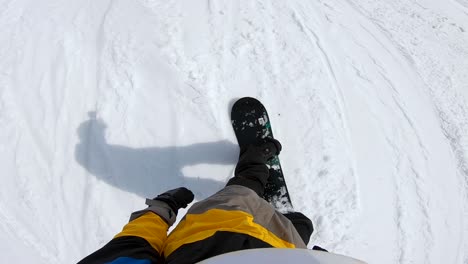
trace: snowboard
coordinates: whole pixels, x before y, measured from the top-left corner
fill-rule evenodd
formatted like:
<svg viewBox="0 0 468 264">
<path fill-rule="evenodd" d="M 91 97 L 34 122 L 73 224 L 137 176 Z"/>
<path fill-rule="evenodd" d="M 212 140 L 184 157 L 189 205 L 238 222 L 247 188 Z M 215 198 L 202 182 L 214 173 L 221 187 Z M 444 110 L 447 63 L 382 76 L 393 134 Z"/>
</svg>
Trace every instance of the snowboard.
<svg viewBox="0 0 468 264">
<path fill-rule="evenodd" d="M 232 107 L 231 116 L 231 121 L 238 143 L 240 147 L 251 144 L 268 137 L 273 138 L 273 134 L 270 120 L 266 109 L 261 102 L 254 98 L 249 97 L 245 97 L 236 101 Z M 292 211 L 293 208 L 280 162 L 278 156 L 274 156 L 267 164 L 270 174 L 263 198 L 278 210 L 283 212 Z"/>
</svg>

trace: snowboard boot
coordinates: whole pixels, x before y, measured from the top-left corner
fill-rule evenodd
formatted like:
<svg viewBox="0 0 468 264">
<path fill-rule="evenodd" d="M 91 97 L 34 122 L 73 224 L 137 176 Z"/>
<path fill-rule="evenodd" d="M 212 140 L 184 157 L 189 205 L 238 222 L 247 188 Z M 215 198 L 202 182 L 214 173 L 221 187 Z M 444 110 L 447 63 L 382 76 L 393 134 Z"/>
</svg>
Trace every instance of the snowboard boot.
<svg viewBox="0 0 468 264">
<path fill-rule="evenodd" d="M 180 208 L 186 208 L 188 204 L 192 202 L 194 198 L 194 194 L 188 189 L 184 187 L 180 187 L 172 190 L 167 191 L 163 193 L 152 199 L 146 199 L 147 208 L 139 211 L 134 212 L 130 217 L 130 221 L 131 221 L 141 216 L 150 211 L 158 215 L 170 226 L 175 223 L 177 214 Z"/>
<path fill-rule="evenodd" d="M 266 164 L 268 160 L 279 154 L 282 148 L 281 144 L 278 140 L 270 138 L 266 138 L 254 144 L 242 146 L 240 150 L 239 160 L 236 167 L 234 177 L 228 181 L 226 186 L 233 185 L 239 185 L 244 186 L 253 190 L 262 198 L 269 176 L 269 170 Z"/>
<path fill-rule="evenodd" d="M 156 201 L 161 201 L 167 203 L 172 210 L 177 215 L 178 210 L 181 208 L 186 208 L 188 204 L 192 202 L 194 198 L 194 194 L 188 189 L 184 187 L 180 187 L 175 189 L 167 191 L 159 195 L 153 199 L 151 200 Z"/>
</svg>

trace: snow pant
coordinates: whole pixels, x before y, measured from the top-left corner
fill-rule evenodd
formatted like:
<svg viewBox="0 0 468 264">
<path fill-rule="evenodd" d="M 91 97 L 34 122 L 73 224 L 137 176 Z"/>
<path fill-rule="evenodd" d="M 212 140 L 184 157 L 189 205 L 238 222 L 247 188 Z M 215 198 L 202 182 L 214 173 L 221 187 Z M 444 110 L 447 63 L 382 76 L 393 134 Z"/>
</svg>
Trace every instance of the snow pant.
<svg viewBox="0 0 468 264">
<path fill-rule="evenodd" d="M 101 248 L 83 259 L 77 264 L 100 264 L 105 263 L 109 264 L 134 263 L 164 263 L 164 259 L 162 259 L 162 255 L 167 237 L 168 228 L 175 222 L 175 215 L 170 207 L 163 202 L 155 201 L 159 203 L 153 203 L 146 209 L 133 213 L 128 224 L 124 226 L 122 231 L 115 236 L 111 241 Z"/>
<path fill-rule="evenodd" d="M 313 229 L 311 221 L 301 213 L 291 212 L 283 215 L 275 210 L 268 202 L 261 198 L 268 178 L 268 169 L 265 164 L 253 151 L 246 150 L 242 153 L 236 168 L 235 177 L 228 182 L 227 186 L 217 193 L 210 197 L 193 205 L 174 230 L 167 236 L 168 229 L 175 221 L 175 215 L 171 208 L 164 202 L 149 200 L 147 209 L 133 213 L 128 224 L 106 245 L 81 261 L 80 264 L 101 263 L 194 263 L 218 255 L 238 250 L 269 247 L 280 248 L 305 248 Z"/>
<path fill-rule="evenodd" d="M 168 227 L 173 224 L 175 219 L 171 209 L 164 203 L 151 203 L 147 209 L 133 213 L 129 223 L 107 244 L 78 263 L 82 264 L 107 263 L 113 264 L 122 263 L 169 263 L 194 263 L 218 255 L 239 250 L 258 248 L 307 248 L 302 238 L 290 220 L 282 214 L 278 212 L 267 202 L 250 189 L 240 185 L 230 185 L 205 200 L 195 203 L 173 231 L 167 236 Z M 148 262 L 137 262 L 146 260 Z"/>
<path fill-rule="evenodd" d="M 214 256 L 234 251 L 246 249 L 271 247 L 280 248 L 305 248 L 313 231 L 312 221 L 302 214 L 297 212 L 291 212 L 283 215 L 270 204 L 262 198 L 269 175 L 269 171 L 264 156 L 259 153 L 257 147 L 250 145 L 241 149 L 238 163 L 236 167 L 234 177 L 229 180 L 225 188 L 212 196 L 193 205 L 179 224 L 168 237 L 164 251 L 164 255 L 167 263 L 192 263 Z"/>
<path fill-rule="evenodd" d="M 188 211 L 186 215 L 168 237 L 164 249 L 164 255 L 167 263 L 193 263 L 214 256 L 234 251 L 246 249 L 274 247 L 275 248 L 306 248 L 306 245 L 295 227 L 289 219 L 277 211 L 267 202 L 250 189 L 240 185 L 228 185 L 222 190 L 210 197 L 193 205 Z"/>
</svg>

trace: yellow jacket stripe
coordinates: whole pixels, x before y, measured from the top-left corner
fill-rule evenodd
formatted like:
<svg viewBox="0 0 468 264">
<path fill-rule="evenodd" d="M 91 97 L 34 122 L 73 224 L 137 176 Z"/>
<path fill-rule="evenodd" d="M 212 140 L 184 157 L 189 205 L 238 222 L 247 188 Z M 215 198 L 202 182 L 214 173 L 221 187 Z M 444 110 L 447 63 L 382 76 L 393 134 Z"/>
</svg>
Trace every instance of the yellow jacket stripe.
<svg viewBox="0 0 468 264">
<path fill-rule="evenodd" d="M 287 241 L 281 239 L 271 232 L 262 226 L 254 222 L 254 218 L 252 215 L 242 211 L 230 211 L 218 209 L 211 209 L 201 214 L 187 214 L 184 220 L 182 220 L 174 231 L 168 237 L 164 250 L 165 257 L 169 256 L 173 252 L 183 245 L 203 240 L 212 236 L 218 231 L 225 231 L 239 233 L 248 235 L 263 241 L 277 248 L 295 248 L 295 245 Z"/>
<path fill-rule="evenodd" d="M 114 237 L 115 238 L 127 236 L 135 236 L 140 237 L 144 239 L 158 252 L 162 254 L 164 244 L 167 237 L 168 224 L 159 216 L 152 212 L 148 212 L 143 215 L 133 220 L 124 226 L 123 230 Z"/>
</svg>

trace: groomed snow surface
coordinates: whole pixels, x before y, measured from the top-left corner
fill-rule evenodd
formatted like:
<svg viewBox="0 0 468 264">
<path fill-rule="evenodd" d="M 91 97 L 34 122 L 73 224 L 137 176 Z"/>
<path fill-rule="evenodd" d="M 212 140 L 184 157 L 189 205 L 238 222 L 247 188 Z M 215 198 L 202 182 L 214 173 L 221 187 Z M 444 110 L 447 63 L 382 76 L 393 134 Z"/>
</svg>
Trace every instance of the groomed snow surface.
<svg viewBox="0 0 468 264">
<path fill-rule="evenodd" d="M 468 0 L 316 0 L 261 1 L 255 0 L 41 0 L 0 0 L 0 166 L 2 173 L 0 197 L 0 263 L 73 263 L 105 244 L 122 228 L 131 212 L 144 207 L 144 200 L 168 189 L 183 186 L 191 188 L 199 201 L 219 190 L 233 174 L 239 149 L 229 120 L 230 107 L 236 98 L 247 96 L 259 98 L 268 108 L 276 137 L 283 143 L 282 162 L 295 208 L 311 218 L 316 228 L 308 247 L 316 244 L 336 253 L 347 255 L 372 263 L 468 263 Z"/>
</svg>

